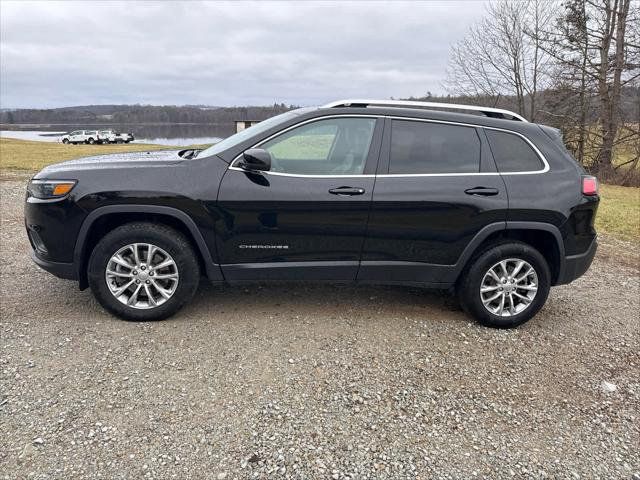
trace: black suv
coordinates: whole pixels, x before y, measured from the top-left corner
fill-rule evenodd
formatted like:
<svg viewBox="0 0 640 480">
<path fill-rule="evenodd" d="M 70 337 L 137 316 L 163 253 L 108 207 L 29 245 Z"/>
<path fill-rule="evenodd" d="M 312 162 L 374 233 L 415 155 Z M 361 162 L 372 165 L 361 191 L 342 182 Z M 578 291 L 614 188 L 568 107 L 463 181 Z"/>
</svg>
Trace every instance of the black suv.
<svg viewBox="0 0 640 480">
<path fill-rule="evenodd" d="M 499 109 L 419 102 L 347 100 L 315 108 L 293 110 L 246 129 L 205 150 L 170 151 L 98 156 L 51 165 L 34 176 L 28 187 L 25 212 L 26 225 L 36 264 L 62 278 L 78 280 L 81 290 L 89 286 L 100 303 L 109 311 L 129 321 L 167 318 L 193 297 L 202 274 L 212 282 L 315 281 L 397 284 L 455 290 L 464 308 L 484 325 L 511 328 L 531 318 L 545 303 L 551 286 L 570 282 L 588 270 L 596 251 L 595 216 L 599 200 L 596 179 L 587 175 L 566 150 L 558 130 L 530 123 L 515 113 Z"/>
</svg>

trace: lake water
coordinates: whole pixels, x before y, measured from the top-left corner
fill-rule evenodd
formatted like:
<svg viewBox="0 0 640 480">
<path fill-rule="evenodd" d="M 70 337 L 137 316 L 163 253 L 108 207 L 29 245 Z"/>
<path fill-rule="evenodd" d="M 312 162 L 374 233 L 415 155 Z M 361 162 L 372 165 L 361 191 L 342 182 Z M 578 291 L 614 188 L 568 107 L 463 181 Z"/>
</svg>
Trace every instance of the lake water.
<svg viewBox="0 0 640 480">
<path fill-rule="evenodd" d="M 133 143 L 142 143 L 181 146 L 208 144 L 216 143 L 234 133 L 234 125 L 182 124 L 159 124 L 149 125 L 145 124 L 127 125 L 19 125 L 0 125 L 0 136 L 17 139 L 50 142 L 60 142 L 63 134 L 76 130 L 111 129 L 121 132 L 131 132 L 136 139 Z"/>
</svg>

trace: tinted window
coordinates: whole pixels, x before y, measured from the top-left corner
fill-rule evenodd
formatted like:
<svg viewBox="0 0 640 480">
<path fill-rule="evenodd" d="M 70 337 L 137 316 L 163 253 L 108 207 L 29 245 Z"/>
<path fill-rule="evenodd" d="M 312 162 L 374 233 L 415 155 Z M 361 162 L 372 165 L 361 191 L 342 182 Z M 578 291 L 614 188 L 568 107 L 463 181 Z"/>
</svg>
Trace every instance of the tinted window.
<svg viewBox="0 0 640 480">
<path fill-rule="evenodd" d="M 374 118 L 350 118 L 346 117 L 322 120 L 300 126 L 284 133 L 261 145 L 262 148 L 270 152 L 272 157 L 271 171 L 285 173 L 311 175 L 357 175 L 363 173 L 376 121 Z"/>
<path fill-rule="evenodd" d="M 486 133 L 490 143 L 490 146 L 500 172 L 511 172 L 534 171 L 541 170 L 544 166 L 536 153 L 526 141 L 517 135 L 505 132 L 486 129 Z"/>
<path fill-rule="evenodd" d="M 480 167 L 480 140 L 474 128 L 444 124 L 410 121 L 403 121 L 393 120 L 392 127 L 390 161 L 389 173 L 394 174 L 464 173 L 471 173 L 478 172 Z"/>
</svg>

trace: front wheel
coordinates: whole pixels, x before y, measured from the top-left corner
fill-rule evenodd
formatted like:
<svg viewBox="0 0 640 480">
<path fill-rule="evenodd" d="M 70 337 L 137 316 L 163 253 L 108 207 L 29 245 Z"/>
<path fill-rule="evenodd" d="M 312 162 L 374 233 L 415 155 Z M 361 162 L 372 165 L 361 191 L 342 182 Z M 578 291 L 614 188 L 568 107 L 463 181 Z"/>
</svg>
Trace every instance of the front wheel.
<svg viewBox="0 0 640 480">
<path fill-rule="evenodd" d="M 545 259 L 536 249 L 525 243 L 514 241 L 492 247 L 482 253 L 472 261 L 463 274 L 458 286 L 458 297 L 464 309 L 485 326 L 497 328 L 511 328 L 522 324 L 529 320 L 542 308 L 549 294 L 551 279 L 549 267 Z"/>
<path fill-rule="evenodd" d="M 198 287 L 200 276 L 199 264 L 188 239 L 181 233 L 169 227 L 162 225 L 141 222 L 126 224 L 111 231 L 101 239 L 92 252 L 88 267 L 88 278 L 91 289 L 98 302 L 108 311 L 125 320 L 139 321 L 158 320 L 166 318 L 174 314 L 193 297 Z"/>
<path fill-rule="evenodd" d="M 66 138 L 65 137 L 62 141 L 63 144 L 69 144 L 69 140 Z"/>
<path fill-rule="evenodd" d="M 93 138 L 89 138 L 87 141 L 87 143 L 91 145 L 95 144 L 95 140 Z"/>
</svg>

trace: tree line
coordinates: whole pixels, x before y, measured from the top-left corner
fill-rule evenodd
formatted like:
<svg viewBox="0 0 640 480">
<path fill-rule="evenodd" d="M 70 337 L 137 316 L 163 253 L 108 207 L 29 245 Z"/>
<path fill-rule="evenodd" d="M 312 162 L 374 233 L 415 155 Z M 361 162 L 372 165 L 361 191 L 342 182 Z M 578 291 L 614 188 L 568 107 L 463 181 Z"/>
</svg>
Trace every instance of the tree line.
<svg viewBox="0 0 640 480">
<path fill-rule="evenodd" d="M 59 108 L 51 109 L 31 109 L 7 110 L 0 112 L 0 123 L 7 124 L 70 124 L 77 125 L 88 124 L 92 125 L 101 124 L 208 124 L 227 125 L 237 120 L 262 120 L 284 112 L 295 107 L 282 104 L 275 104 L 270 106 L 227 107 L 185 106 L 118 105 L 103 105 Z"/>
<path fill-rule="evenodd" d="M 640 2 L 632 0 L 567 0 L 561 3 L 551 0 L 508 0 L 487 4 L 485 16 L 471 28 L 465 38 L 453 46 L 447 73 L 447 87 L 452 94 L 472 103 L 500 106 L 511 109 L 533 121 L 554 126 L 562 130 L 565 141 L 576 157 L 586 168 L 604 180 L 616 179 L 624 184 L 638 179 L 637 169 L 640 161 Z M 615 154 L 624 151 L 622 162 L 614 162 Z"/>
</svg>

